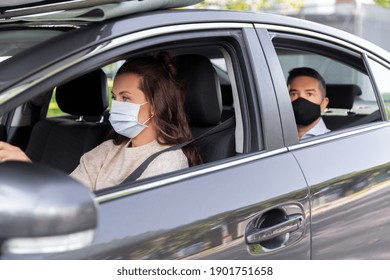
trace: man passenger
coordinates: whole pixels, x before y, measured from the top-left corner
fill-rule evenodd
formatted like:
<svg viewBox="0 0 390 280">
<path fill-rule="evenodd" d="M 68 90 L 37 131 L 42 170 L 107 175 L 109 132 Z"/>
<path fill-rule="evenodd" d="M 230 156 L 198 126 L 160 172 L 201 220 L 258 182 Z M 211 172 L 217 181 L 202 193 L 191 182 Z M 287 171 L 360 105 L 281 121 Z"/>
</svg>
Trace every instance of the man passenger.
<svg viewBox="0 0 390 280">
<path fill-rule="evenodd" d="M 316 70 L 307 67 L 293 68 L 289 73 L 287 84 L 297 126 L 299 140 L 302 140 L 313 136 L 317 136 L 331 131 L 326 126 L 321 116 L 321 115 L 325 110 L 329 102 L 328 98 L 326 96 L 326 85 L 324 79 Z"/>
</svg>

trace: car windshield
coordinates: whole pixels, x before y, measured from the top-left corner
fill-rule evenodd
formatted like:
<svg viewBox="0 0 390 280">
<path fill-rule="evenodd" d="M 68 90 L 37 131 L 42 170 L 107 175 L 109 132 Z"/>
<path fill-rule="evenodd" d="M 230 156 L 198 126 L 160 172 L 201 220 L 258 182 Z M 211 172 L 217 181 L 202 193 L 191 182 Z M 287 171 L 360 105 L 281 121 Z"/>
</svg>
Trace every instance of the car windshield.
<svg viewBox="0 0 390 280">
<path fill-rule="evenodd" d="M 56 36 L 63 32 L 58 30 L 38 29 L 29 29 L 25 30 L 19 29 L 17 30 L 8 30 L 0 32 L 0 62 L 24 50 L 28 49 L 37 44 L 44 41 Z"/>
</svg>

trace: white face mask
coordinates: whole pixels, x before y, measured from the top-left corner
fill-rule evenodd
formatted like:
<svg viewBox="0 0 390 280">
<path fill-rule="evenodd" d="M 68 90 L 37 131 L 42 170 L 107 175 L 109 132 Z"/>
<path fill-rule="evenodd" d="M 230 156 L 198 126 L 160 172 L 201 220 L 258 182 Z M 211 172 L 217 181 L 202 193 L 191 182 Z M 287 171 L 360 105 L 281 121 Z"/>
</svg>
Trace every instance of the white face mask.
<svg viewBox="0 0 390 280">
<path fill-rule="evenodd" d="M 151 119 L 151 117 L 141 124 L 138 120 L 138 115 L 140 108 L 140 106 L 145 104 L 149 102 L 147 102 L 140 104 L 133 103 L 129 102 L 117 101 L 113 100 L 110 111 L 110 115 L 109 120 L 114 129 L 117 133 L 129 138 L 133 138 L 137 136 L 144 128 L 149 127 L 144 124 Z"/>
</svg>

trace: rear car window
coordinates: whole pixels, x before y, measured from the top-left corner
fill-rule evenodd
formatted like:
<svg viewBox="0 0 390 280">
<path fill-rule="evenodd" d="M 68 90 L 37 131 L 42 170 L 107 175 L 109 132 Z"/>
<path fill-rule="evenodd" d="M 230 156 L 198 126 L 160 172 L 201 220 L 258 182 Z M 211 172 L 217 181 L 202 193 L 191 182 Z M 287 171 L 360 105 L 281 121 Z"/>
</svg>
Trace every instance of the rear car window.
<svg viewBox="0 0 390 280">
<path fill-rule="evenodd" d="M 275 44 L 277 55 L 286 80 L 291 69 L 298 67 L 309 67 L 314 69 L 320 73 L 324 79 L 327 85 L 327 96 L 329 99 L 329 104 L 322 116 L 327 127 L 332 131 L 356 126 L 382 120 L 379 113 L 379 103 L 375 93 L 374 87 L 362 60 L 356 56 L 351 56 L 343 52 L 335 52 L 320 45 L 312 46 L 306 49 L 300 47 L 298 44 L 289 46 L 279 46 Z M 315 51 L 321 49 L 321 53 Z M 377 114 L 380 117 L 376 118 Z"/>
</svg>

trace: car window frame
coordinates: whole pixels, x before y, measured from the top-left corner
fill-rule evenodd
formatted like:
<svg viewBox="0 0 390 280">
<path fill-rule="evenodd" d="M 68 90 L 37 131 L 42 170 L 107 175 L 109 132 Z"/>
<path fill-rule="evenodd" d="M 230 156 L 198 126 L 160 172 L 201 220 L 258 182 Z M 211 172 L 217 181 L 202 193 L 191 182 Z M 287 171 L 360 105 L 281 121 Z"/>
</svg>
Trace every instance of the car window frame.
<svg viewBox="0 0 390 280">
<path fill-rule="evenodd" d="M 381 109 L 382 116 L 386 121 L 390 121 L 390 113 L 388 113 L 390 107 L 386 105 L 386 101 L 382 93 L 381 87 L 382 81 L 375 75 L 375 71 L 374 69 L 377 65 L 384 68 L 390 73 L 390 63 L 387 63 L 377 57 L 374 57 L 369 55 L 365 55 L 365 59 L 370 76 L 372 80 L 372 84 L 374 85 L 374 88 L 378 97 L 382 102 L 381 103 L 380 102 L 382 111 Z"/>
</svg>

